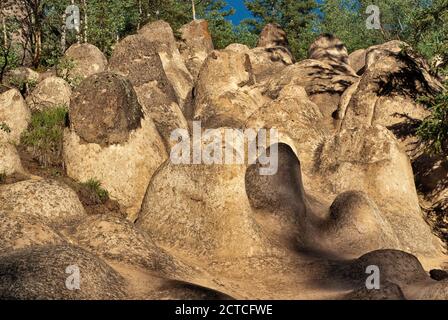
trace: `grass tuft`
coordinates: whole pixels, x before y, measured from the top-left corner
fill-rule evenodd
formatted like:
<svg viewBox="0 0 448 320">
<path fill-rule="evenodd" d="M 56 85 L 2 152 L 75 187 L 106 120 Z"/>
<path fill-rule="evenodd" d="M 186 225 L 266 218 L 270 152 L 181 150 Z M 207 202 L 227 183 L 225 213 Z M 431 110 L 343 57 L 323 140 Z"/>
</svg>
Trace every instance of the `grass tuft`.
<svg viewBox="0 0 448 320">
<path fill-rule="evenodd" d="M 29 149 L 33 157 L 37 160 L 41 166 L 47 167 L 57 165 L 63 165 L 62 157 L 63 139 L 63 132 L 66 122 L 67 110 L 66 106 L 62 106 L 34 113 L 32 116 L 30 124 L 27 130 L 21 135 L 21 144 Z"/>
</svg>

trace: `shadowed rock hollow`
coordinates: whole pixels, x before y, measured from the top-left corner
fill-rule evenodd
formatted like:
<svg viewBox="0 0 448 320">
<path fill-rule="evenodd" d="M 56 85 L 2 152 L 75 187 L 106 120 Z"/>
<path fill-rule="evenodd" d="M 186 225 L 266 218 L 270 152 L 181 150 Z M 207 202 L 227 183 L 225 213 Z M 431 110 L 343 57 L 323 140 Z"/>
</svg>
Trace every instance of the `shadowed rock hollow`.
<svg viewBox="0 0 448 320">
<path fill-rule="evenodd" d="M 63 156 L 67 177 L 79 182 L 98 180 L 127 216 L 97 215 L 89 216 L 74 191 L 62 183 L 27 175 L 14 144 L 29 122 L 29 110 L 17 90 L 6 90 L 0 97 L 0 123 L 4 121 L 12 130 L 0 130 L 0 173 L 5 172 L 6 182 L 0 181 L 0 297 L 12 299 L 427 299 L 448 299 L 448 281 L 431 279 L 430 269 L 447 269 L 445 248 L 422 212 L 422 190 L 426 191 L 425 204 L 434 205 L 446 197 L 445 166 L 424 153 L 408 123 L 410 119 L 421 121 L 429 112 L 415 100 L 418 96 L 441 91 L 441 84 L 427 71 L 427 62 L 404 49 L 404 43 L 395 41 L 349 54 L 344 44 L 333 35 L 322 35 L 310 46 L 309 59 L 296 62 L 290 52 L 286 33 L 274 24 L 264 27 L 256 48 L 233 43 L 223 50 L 214 50 L 206 20 L 196 20 L 181 28 L 177 39 L 168 23 L 157 21 L 142 27 L 138 34 L 126 37 L 115 46 L 106 72 L 95 73 L 96 59 L 84 59 L 98 51 L 90 47 L 72 47 L 67 54 L 91 64 L 79 71 L 85 78 L 70 97 L 69 125 L 64 131 Z M 247 152 L 262 135 L 262 129 L 277 129 L 278 140 L 269 139 L 254 157 L 259 161 L 249 162 Z M 80 267 L 82 291 L 66 290 L 67 267 L 74 264 Z M 368 266 L 378 266 L 381 280 L 381 290 L 369 290 L 365 284 Z M 193 147 L 200 146 L 202 162 L 193 163 Z M 222 161 L 229 152 L 239 161 L 229 165 Z M 17 171 L 25 174 L 24 181 L 10 181 Z M 56 101 L 59 95 L 49 91 L 47 101 Z M 271 164 L 276 166 L 271 175 L 262 174 Z M 201 121 L 201 131 L 193 126 L 193 121 Z M 227 135 L 233 128 L 241 135 Z M 179 161 L 181 143 L 185 148 Z M 266 158 L 277 161 L 262 164 Z"/>
</svg>

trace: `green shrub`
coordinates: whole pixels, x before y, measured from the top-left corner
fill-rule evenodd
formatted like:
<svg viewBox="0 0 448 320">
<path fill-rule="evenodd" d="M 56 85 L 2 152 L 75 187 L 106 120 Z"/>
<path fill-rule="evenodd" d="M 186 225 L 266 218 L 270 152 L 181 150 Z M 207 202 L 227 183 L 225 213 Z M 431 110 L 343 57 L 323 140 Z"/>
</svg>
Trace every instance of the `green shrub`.
<svg viewBox="0 0 448 320">
<path fill-rule="evenodd" d="M 431 116 L 424 120 L 417 132 L 421 139 L 426 142 L 430 151 L 437 154 L 442 154 L 448 152 L 448 92 L 447 90 L 433 97 L 426 97 L 419 100 L 428 106 L 432 112 Z"/>
<path fill-rule="evenodd" d="M 109 194 L 108 191 L 103 188 L 102 187 L 101 182 L 96 179 L 91 179 L 81 184 L 82 187 L 88 190 L 93 201 L 93 202 L 98 203 L 102 203 L 106 202 L 109 198 Z"/>
<path fill-rule="evenodd" d="M 22 134 L 21 141 L 22 145 L 28 148 L 32 152 L 33 156 L 42 166 L 47 167 L 53 165 L 62 165 L 63 131 L 65 125 L 67 113 L 67 107 L 56 107 L 33 114 L 28 129 Z"/>
<path fill-rule="evenodd" d="M 4 172 L 0 172 L 0 184 L 3 184 L 6 180 L 6 173 Z"/>
<path fill-rule="evenodd" d="M 11 131 L 10 127 L 6 124 L 7 123 L 2 122 L 0 124 L 0 130 L 7 132 L 5 133 L 10 133 Z"/>
</svg>

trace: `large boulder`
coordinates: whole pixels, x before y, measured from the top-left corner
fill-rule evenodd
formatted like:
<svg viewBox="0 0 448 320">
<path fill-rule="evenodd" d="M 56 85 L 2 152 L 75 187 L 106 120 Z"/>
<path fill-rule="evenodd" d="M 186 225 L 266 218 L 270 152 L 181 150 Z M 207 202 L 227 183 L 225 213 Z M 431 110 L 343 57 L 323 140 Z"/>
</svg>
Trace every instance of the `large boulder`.
<svg viewBox="0 0 448 320">
<path fill-rule="evenodd" d="M 190 164 L 185 164 L 169 161 L 165 162 L 155 174 L 147 190 L 137 225 L 143 230 L 151 234 L 157 243 L 167 249 L 179 250 L 190 257 L 206 257 L 212 259 L 244 258 L 268 253 L 267 239 L 253 217 L 251 207 L 245 192 L 245 183 L 244 179 L 246 168 L 245 164 L 224 164 L 221 159 L 221 164 L 207 163 L 193 164 L 190 157 Z M 225 129 L 221 128 L 213 131 L 217 139 L 222 139 L 223 145 L 218 147 L 222 158 L 226 149 L 234 154 L 239 154 L 238 144 L 228 140 L 224 144 Z M 198 146 L 203 150 L 208 147 L 214 135 L 201 140 Z"/>
<path fill-rule="evenodd" d="M 318 235 L 319 240 L 313 243 L 318 243 L 324 248 L 343 255 L 361 255 L 366 252 L 381 249 L 393 248 L 400 249 L 401 245 L 396 234 L 376 204 L 368 195 L 361 191 L 348 191 L 338 195 L 331 205 L 328 219 L 325 222 L 320 228 Z"/>
<path fill-rule="evenodd" d="M 204 64 L 199 75 L 195 91 L 196 92 L 194 114 L 194 120 L 201 121 L 203 126 L 208 128 L 231 127 L 242 127 L 249 116 L 261 106 L 264 99 L 257 87 L 253 87 L 255 79 L 249 55 L 245 52 L 237 51 L 232 48 L 220 51 L 215 51 L 210 54 Z"/>
<path fill-rule="evenodd" d="M 316 39 L 310 46 L 308 56 L 309 59 L 313 59 L 327 62 L 331 63 L 344 64 L 349 64 L 349 57 L 347 49 L 342 41 L 333 35 L 329 34 L 323 34 Z"/>
<path fill-rule="evenodd" d="M 2 254 L 13 251 L 34 246 L 55 245 L 65 244 L 66 242 L 58 233 L 48 226 L 43 223 L 40 219 L 34 216 L 26 215 L 12 211 L 7 212 L 0 210 L 0 250 Z"/>
<path fill-rule="evenodd" d="M 307 59 L 293 65 L 288 66 L 281 72 L 273 77 L 267 83 L 264 90 L 264 94 L 275 99 L 280 91 L 288 84 L 292 84 L 304 87 L 311 101 L 317 104 L 325 119 L 328 129 L 333 129 L 336 124 L 334 114 L 337 110 L 342 95 L 348 87 L 357 82 L 358 77 L 351 68 L 344 64 L 335 64 L 317 60 Z"/>
<path fill-rule="evenodd" d="M 181 27 L 179 31 L 180 34 L 179 49 L 187 67 L 193 77 L 195 79 L 198 75 L 202 65 L 207 57 L 214 49 L 212 38 L 208 29 L 208 22 L 205 20 L 194 20 L 189 23 Z"/>
<path fill-rule="evenodd" d="M 260 35 L 258 40 L 257 47 L 274 47 L 281 46 L 289 49 L 289 43 L 286 32 L 281 28 L 281 26 L 275 23 L 270 23 L 265 26 L 262 31 Z"/>
<path fill-rule="evenodd" d="M 71 125 L 74 130 L 81 139 L 87 143 L 94 143 L 103 147 L 115 144 L 125 143 L 129 138 L 131 132 L 141 127 L 141 120 L 143 117 L 143 112 L 138 100 L 137 96 L 131 84 L 126 78 L 114 73 L 105 72 L 100 74 L 94 75 L 85 80 L 75 91 L 71 100 L 69 116 Z"/>
<path fill-rule="evenodd" d="M 148 234 L 137 229 L 134 224 L 128 221 L 117 217 L 109 216 L 94 216 L 90 217 L 74 228 L 72 237 L 76 243 L 88 251 L 96 254 L 107 260 L 138 267 L 151 271 L 173 276 L 180 270 L 181 265 L 165 252 L 162 249 L 158 248 Z"/>
<path fill-rule="evenodd" d="M 295 63 L 295 59 L 287 48 L 279 46 L 273 47 L 258 47 L 251 49 L 244 45 L 238 44 L 231 44 L 225 49 L 243 53 L 245 53 L 249 55 L 253 73 L 257 83 L 263 83 L 269 80 L 273 76 L 282 72 L 285 67 Z"/>
<path fill-rule="evenodd" d="M 257 130 L 264 128 L 269 129 L 273 128 L 280 132 L 280 141 L 286 143 L 295 149 L 295 153 L 300 154 L 300 161 L 304 171 L 309 171 L 313 166 L 313 156 L 315 147 L 325 135 L 324 124 L 324 118 L 317 105 L 310 100 L 304 87 L 292 83 L 284 86 L 276 95 L 276 99 L 265 104 L 261 107 L 248 118 L 245 124 L 245 128 L 251 128 Z"/>
<path fill-rule="evenodd" d="M 99 180 L 112 198 L 122 205 L 130 220 L 136 220 L 141 202 L 150 179 L 154 172 L 167 157 L 165 146 L 150 117 L 144 114 L 135 92 L 129 81 L 123 77 L 116 74 L 105 72 L 91 77 L 83 81 L 76 91 L 69 110 L 70 128 L 64 131 L 64 160 L 68 175 L 77 181 L 84 182 L 93 179 Z"/>
<path fill-rule="evenodd" d="M 425 61 L 404 49 L 402 42 L 395 41 L 367 49 L 365 70 L 358 84 L 348 90 L 338 109 L 338 117 L 342 123 L 342 128 L 352 128 L 362 125 L 382 125 L 391 130 L 402 142 L 411 157 L 417 144 L 414 137 L 418 124 L 429 115 L 429 111 L 422 105 L 416 102 L 418 97 L 430 95 L 442 90 L 442 86 L 429 72 Z"/>
<path fill-rule="evenodd" d="M 139 101 L 143 109 L 153 121 L 164 142 L 167 151 L 170 150 L 174 143 L 171 139 L 171 135 L 174 130 L 181 129 L 189 130 L 188 123 L 179 105 L 162 92 L 157 86 L 155 82 L 150 82 L 152 83 L 145 84 L 135 88 Z"/>
<path fill-rule="evenodd" d="M 63 79 L 58 77 L 49 77 L 39 83 L 34 89 L 31 94 L 27 96 L 26 101 L 28 105 L 32 111 L 41 111 L 50 108 L 63 106 L 67 107 L 70 103 L 71 89 L 70 85 Z"/>
<path fill-rule="evenodd" d="M 27 91 L 27 92 L 35 85 L 40 81 L 40 77 L 39 73 L 29 68 L 25 67 L 18 67 L 7 72 L 4 77 L 4 83 L 17 88 L 17 89 Z"/>
<path fill-rule="evenodd" d="M 120 41 L 115 47 L 109 62 L 109 70 L 122 75 L 128 78 L 134 87 L 137 87 L 155 81 L 159 89 L 175 101 L 176 99 L 176 94 L 164 70 L 162 61 L 158 53 L 158 44 L 150 41 L 141 35 L 131 35 Z"/>
<path fill-rule="evenodd" d="M 7 141 L 5 137 L 2 137 L 2 133 L 0 131 L 0 174 L 8 176 L 17 173 L 25 172 L 22 166 L 20 157 L 17 151 L 15 146 Z"/>
<path fill-rule="evenodd" d="M 15 89 L 12 89 L 0 94 L 0 135 L 6 134 L 7 140 L 13 143 L 18 144 L 20 141 L 21 134 L 26 130 L 31 119 L 31 113 L 25 101 L 19 91 Z"/>
<path fill-rule="evenodd" d="M 403 249 L 422 258 L 440 257 L 442 251 L 441 242 L 432 232 L 430 227 L 426 222 L 421 211 L 415 186 L 413 174 L 409 158 L 391 132 L 380 126 L 373 126 L 342 130 L 337 136 L 326 138 L 321 146 L 316 157 L 316 162 L 313 174 L 314 178 L 314 186 L 322 194 L 338 194 L 352 190 L 365 192 L 370 199 L 377 205 L 383 217 L 390 225 L 400 244 L 396 249 Z M 383 232 L 387 229 L 383 227 Z"/>
<path fill-rule="evenodd" d="M 350 54 L 348 58 L 349 64 L 359 76 L 360 75 L 364 72 L 364 70 L 366 63 L 366 54 L 367 50 L 363 49 L 358 49 Z"/>
<path fill-rule="evenodd" d="M 166 22 L 160 20 L 143 26 L 138 32 L 146 39 L 157 44 L 157 49 L 165 72 L 176 93 L 178 103 L 182 109 L 191 92 L 193 85 L 193 79 L 183 60 L 177 47 L 173 31 L 170 25 Z"/>
<path fill-rule="evenodd" d="M 46 180 L 42 179 L 38 180 L 33 179 L 0 186 L 0 209 L 7 212 L 11 211 L 20 215 L 35 217 L 47 225 L 56 227 L 69 225 L 85 218 L 86 213 L 76 193 L 67 186 L 53 180 Z"/>
<path fill-rule="evenodd" d="M 92 300 L 99 300 L 122 299 L 126 298 L 125 290 L 126 286 L 124 279 L 108 265 L 97 257 L 77 247 L 68 245 L 52 245 L 26 248 L 2 255 L 0 262 L 0 295 L 0 299 L 25 300 L 77 300 L 81 299 Z M 69 277 L 75 275 L 79 270 L 79 290 L 70 286 L 74 284 Z"/>
<path fill-rule="evenodd" d="M 64 55 L 65 58 L 70 66 L 66 70 L 62 70 L 67 78 L 76 83 L 78 83 L 89 76 L 106 71 L 107 67 L 107 57 L 95 46 L 88 43 L 83 43 L 81 44 L 74 44 L 68 48 Z"/>
</svg>

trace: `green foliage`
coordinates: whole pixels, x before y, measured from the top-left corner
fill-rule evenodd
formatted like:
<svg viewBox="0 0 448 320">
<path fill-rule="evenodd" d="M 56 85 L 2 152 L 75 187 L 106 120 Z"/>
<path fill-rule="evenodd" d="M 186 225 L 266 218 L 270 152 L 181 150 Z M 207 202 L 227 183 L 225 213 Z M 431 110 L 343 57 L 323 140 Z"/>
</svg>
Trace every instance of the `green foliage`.
<svg viewBox="0 0 448 320">
<path fill-rule="evenodd" d="M 39 112 L 33 113 L 28 129 L 22 134 L 21 141 L 22 144 L 31 150 L 33 156 L 42 166 L 46 167 L 52 165 L 62 165 L 63 130 L 65 126 L 67 113 L 67 109 L 64 105 Z"/>
<path fill-rule="evenodd" d="M 76 64 L 74 60 L 70 58 L 65 57 L 61 57 L 58 61 L 56 65 L 56 70 L 57 76 L 61 77 L 62 78 L 69 83 L 72 88 L 75 88 L 82 82 L 83 78 L 79 76 L 74 76 L 69 74 L 76 66 Z"/>
<path fill-rule="evenodd" d="M 10 133 L 11 131 L 10 127 L 5 123 L 4 122 L 0 122 L 0 130 L 1 130 L 7 133 Z"/>
<path fill-rule="evenodd" d="M 440 154 L 448 152 L 448 91 L 439 94 L 434 97 L 428 97 L 421 99 L 421 102 L 425 104 L 430 108 L 432 112 L 431 116 L 424 120 L 416 133 L 427 143 L 429 150 L 435 153 Z"/>
<path fill-rule="evenodd" d="M 320 7 L 322 14 L 318 26 L 319 32 L 332 33 L 341 39 L 346 45 L 350 52 L 362 48 L 366 48 L 370 46 L 392 40 L 401 40 L 408 43 L 421 54 L 429 59 L 443 52 L 447 53 L 448 24 L 447 26 L 448 0 L 391 0 L 387 1 L 379 0 L 325 0 Z M 369 5 L 377 5 L 380 10 L 381 29 L 367 29 L 366 24 L 367 15 L 366 10 Z"/>
<path fill-rule="evenodd" d="M 294 0 L 245 0 L 246 7 L 254 14 L 255 19 L 248 19 L 244 21 L 254 33 L 259 34 L 264 26 L 268 23 L 277 23 L 287 32 L 288 38 L 292 52 L 297 59 L 301 59 L 306 58 L 309 45 L 313 41 L 316 36 L 313 31 L 313 25 L 316 17 L 315 10 L 318 4 L 313 0 L 304 0 L 300 1 Z"/>
<path fill-rule="evenodd" d="M 106 202 L 109 198 L 109 194 L 108 191 L 103 188 L 102 187 L 101 182 L 96 179 L 89 179 L 88 181 L 80 184 L 82 188 L 84 188 L 89 192 L 91 197 L 94 202 L 99 203 L 97 202 L 102 203 Z"/>
<path fill-rule="evenodd" d="M 3 184 L 6 180 L 6 173 L 4 172 L 0 172 L 0 184 Z"/>
</svg>

